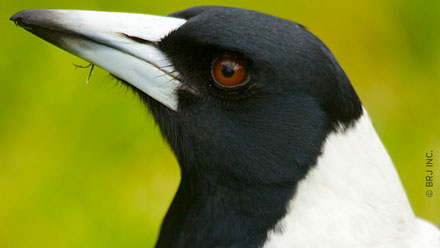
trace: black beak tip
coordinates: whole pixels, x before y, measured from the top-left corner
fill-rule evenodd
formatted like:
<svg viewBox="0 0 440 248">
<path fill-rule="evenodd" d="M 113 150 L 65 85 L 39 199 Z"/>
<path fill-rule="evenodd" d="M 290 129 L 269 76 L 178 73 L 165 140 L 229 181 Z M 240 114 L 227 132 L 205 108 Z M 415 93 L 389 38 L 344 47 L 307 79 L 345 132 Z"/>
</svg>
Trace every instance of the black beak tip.
<svg viewBox="0 0 440 248">
<path fill-rule="evenodd" d="M 17 20 L 22 18 L 27 15 L 28 12 L 30 12 L 30 10 L 22 10 L 24 11 L 20 11 L 16 13 L 12 16 L 10 18 L 11 21 L 17 21 Z"/>
<path fill-rule="evenodd" d="M 23 22 L 23 19 L 26 13 L 26 11 L 21 11 L 19 12 L 18 12 L 12 16 L 10 17 L 10 21 L 13 21 L 16 25 L 21 26 L 22 26 Z"/>
<path fill-rule="evenodd" d="M 33 23 L 33 22 L 37 21 L 37 22 L 43 18 L 44 18 L 47 11 L 40 9 L 28 9 L 30 10 L 25 10 L 17 12 L 17 13 L 10 17 L 10 20 L 14 22 L 17 25 L 23 27 L 27 24 Z"/>
</svg>

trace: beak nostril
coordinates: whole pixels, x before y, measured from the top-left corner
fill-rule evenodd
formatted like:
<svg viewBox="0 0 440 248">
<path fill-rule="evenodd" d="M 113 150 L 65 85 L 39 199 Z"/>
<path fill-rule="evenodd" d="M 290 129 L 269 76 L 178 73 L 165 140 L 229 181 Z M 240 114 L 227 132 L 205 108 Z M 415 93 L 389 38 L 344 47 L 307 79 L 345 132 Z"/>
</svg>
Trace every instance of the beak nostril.
<svg viewBox="0 0 440 248">
<path fill-rule="evenodd" d="M 130 39 L 139 43 L 146 44 L 148 44 L 156 46 L 159 43 L 157 42 L 138 37 L 126 34 L 127 33 L 120 33 L 120 35 Z"/>
</svg>

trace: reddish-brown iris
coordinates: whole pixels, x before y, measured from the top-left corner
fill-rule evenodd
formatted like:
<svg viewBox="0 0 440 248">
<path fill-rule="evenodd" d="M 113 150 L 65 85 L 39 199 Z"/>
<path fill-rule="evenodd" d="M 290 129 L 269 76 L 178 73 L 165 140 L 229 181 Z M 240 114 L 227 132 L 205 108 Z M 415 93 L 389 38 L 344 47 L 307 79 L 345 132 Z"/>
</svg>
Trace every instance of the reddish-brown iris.
<svg viewBox="0 0 440 248">
<path fill-rule="evenodd" d="M 236 86 L 242 84 L 247 79 L 248 75 L 247 71 L 243 64 L 239 61 L 233 58 L 227 57 L 218 58 L 214 63 L 212 71 L 213 76 L 216 82 L 223 86 L 230 87 Z"/>
</svg>

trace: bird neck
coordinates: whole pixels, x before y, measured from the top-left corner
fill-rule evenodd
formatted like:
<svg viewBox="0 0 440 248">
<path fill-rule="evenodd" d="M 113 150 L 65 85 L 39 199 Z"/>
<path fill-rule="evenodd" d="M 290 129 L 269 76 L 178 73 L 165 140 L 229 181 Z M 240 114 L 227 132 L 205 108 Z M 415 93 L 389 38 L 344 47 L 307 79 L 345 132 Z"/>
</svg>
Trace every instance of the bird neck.
<svg viewBox="0 0 440 248">
<path fill-rule="evenodd" d="M 182 180 L 172 204 L 164 220 L 156 248 L 172 247 L 345 247 L 344 239 L 351 245 L 356 245 L 355 236 L 377 241 L 377 237 L 391 237 L 403 240 L 406 234 L 409 238 L 414 216 L 391 160 L 377 135 L 365 110 L 362 116 L 352 125 L 329 133 L 322 145 L 322 149 L 310 169 L 304 170 L 304 175 L 289 181 L 279 181 L 275 183 L 254 182 L 225 174 L 220 176 L 207 171 L 199 172 L 182 170 Z M 196 166 L 180 159 L 181 168 L 194 168 L 207 167 L 210 163 Z M 271 165 L 278 170 L 285 168 L 292 168 L 292 160 L 288 164 Z M 223 168 L 227 165 L 216 165 L 209 168 Z M 345 235 L 353 236 L 353 241 L 345 239 Z M 341 235 L 341 239 L 335 239 L 333 235 Z M 235 168 L 242 168 L 237 163 Z M 394 230 L 405 230 L 398 233 Z M 222 160 L 217 158 L 212 161 Z"/>
<path fill-rule="evenodd" d="M 236 182 L 230 183 L 200 180 L 189 176 L 184 176 L 171 206 L 164 220 L 156 248 L 171 247 L 261 247 L 266 239 L 268 231 L 272 229 L 278 221 L 285 215 L 287 204 L 293 193 L 295 187 L 291 185 L 247 185 Z"/>
<path fill-rule="evenodd" d="M 398 247 L 406 247 L 403 242 L 410 240 L 414 235 L 414 216 L 396 171 L 389 156 L 377 135 L 365 110 L 363 115 L 351 128 L 330 134 L 323 147 L 323 153 L 319 158 L 316 166 L 309 171 L 305 179 L 299 182 L 295 196 L 290 201 L 287 213 L 269 233 L 264 248 L 279 247 L 377 247 L 397 247 L 396 243 L 403 245 Z"/>
</svg>

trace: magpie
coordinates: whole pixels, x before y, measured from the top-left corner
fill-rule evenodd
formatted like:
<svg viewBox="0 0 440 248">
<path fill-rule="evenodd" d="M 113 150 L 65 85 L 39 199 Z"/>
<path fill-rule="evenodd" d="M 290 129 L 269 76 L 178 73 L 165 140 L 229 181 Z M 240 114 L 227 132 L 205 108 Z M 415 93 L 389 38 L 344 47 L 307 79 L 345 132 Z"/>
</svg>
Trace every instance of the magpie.
<svg viewBox="0 0 440 248">
<path fill-rule="evenodd" d="M 65 50 L 109 71 L 112 75 L 134 89 L 147 106 L 178 160 L 181 171 L 181 181 L 172 203 L 163 221 L 156 247 L 200 247 L 329 248 L 353 247 L 364 248 L 440 248 L 440 231 L 432 224 L 415 217 L 397 173 L 349 79 L 328 48 L 315 36 L 300 24 L 254 11 L 220 6 L 200 6 L 180 11 L 165 17 L 141 14 L 74 10 L 54 10 L 44 9 L 26 10 L 13 15 L 10 19 L 28 31 Z"/>
</svg>

